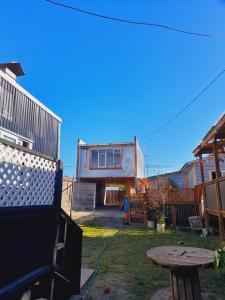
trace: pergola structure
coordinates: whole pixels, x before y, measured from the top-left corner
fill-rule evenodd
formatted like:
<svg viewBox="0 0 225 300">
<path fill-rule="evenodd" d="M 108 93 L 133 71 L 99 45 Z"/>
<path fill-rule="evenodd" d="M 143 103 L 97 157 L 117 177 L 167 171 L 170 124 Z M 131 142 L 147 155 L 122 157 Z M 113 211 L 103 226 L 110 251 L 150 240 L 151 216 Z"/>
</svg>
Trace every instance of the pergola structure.
<svg viewBox="0 0 225 300">
<path fill-rule="evenodd" d="M 216 123 L 208 132 L 204 137 L 199 145 L 195 148 L 193 152 L 195 156 L 199 158 L 200 167 L 201 173 L 201 177 L 203 189 L 203 194 L 204 212 L 206 227 L 208 227 L 208 215 L 213 215 L 218 217 L 219 223 L 219 228 L 221 243 L 225 240 L 224 224 L 225 212 L 225 177 L 221 176 L 220 166 L 220 162 L 222 159 L 221 154 L 225 154 L 225 112 L 223 115 Z M 208 154 L 214 155 L 215 159 L 215 163 L 216 177 L 213 181 L 205 182 L 204 173 L 204 167 L 203 163 L 202 156 Z"/>
</svg>

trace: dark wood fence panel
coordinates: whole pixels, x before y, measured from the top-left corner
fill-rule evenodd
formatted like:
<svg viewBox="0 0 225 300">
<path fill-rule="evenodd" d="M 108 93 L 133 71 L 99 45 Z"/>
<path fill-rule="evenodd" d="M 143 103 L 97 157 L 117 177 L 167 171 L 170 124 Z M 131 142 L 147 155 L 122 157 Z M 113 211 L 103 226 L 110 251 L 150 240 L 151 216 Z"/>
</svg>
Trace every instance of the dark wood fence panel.
<svg viewBox="0 0 225 300">
<path fill-rule="evenodd" d="M 173 224 L 177 226 L 189 227 L 189 224 L 188 217 L 195 216 L 199 216 L 199 204 L 197 203 L 182 203 L 178 204 L 166 204 L 165 207 L 166 224 L 168 225 Z M 174 213 L 175 211 L 175 215 L 174 217 Z"/>
</svg>

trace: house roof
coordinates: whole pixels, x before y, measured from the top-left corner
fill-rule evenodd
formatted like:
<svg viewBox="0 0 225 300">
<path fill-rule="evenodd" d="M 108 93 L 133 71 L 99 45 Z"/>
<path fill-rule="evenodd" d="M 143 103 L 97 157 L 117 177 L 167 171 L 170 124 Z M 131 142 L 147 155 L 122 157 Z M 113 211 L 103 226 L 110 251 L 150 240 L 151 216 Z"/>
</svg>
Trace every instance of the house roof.
<svg viewBox="0 0 225 300">
<path fill-rule="evenodd" d="M 185 163 L 181 168 L 180 170 L 172 172 L 165 173 L 153 176 L 148 177 L 151 179 L 157 178 L 159 176 L 163 176 L 161 177 L 168 176 L 178 175 L 185 171 L 185 169 L 192 166 L 196 164 L 199 164 L 199 160 L 197 159 L 190 161 Z M 210 157 L 215 157 L 213 156 L 206 156 L 208 157 L 204 157 L 203 160 L 207 160 Z"/>
<path fill-rule="evenodd" d="M 113 147 L 128 146 L 133 146 L 136 144 L 133 142 L 123 142 L 121 143 L 107 143 L 91 144 L 79 144 L 79 147 L 84 148 L 92 148 L 107 147 Z"/>
<path fill-rule="evenodd" d="M 21 76 L 26 74 L 25 73 L 20 63 L 16 62 L 8 62 L 6 63 L 0 63 L 0 69 L 8 68 L 9 70 L 17 76 Z"/>
<path fill-rule="evenodd" d="M 161 174 L 148 177 L 151 179 L 149 180 L 152 180 L 160 176 L 161 177 L 171 176 L 175 175 L 179 175 L 181 171 L 179 170 L 177 171 L 175 171 Z"/>
<path fill-rule="evenodd" d="M 224 149 L 225 145 L 225 113 L 223 113 L 223 114 L 218 120 L 211 128 L 203 138 L 199 145 L 193 150 L 194 155 L 197 156 L 204 154 L 208 154 L 213 153 L 213 140 L 217 139 L 218 151 L 220 153 L 224 153 L 225 151 Z"/>
<path fill-rule="evenodd" d="M 190 167 L 195 164 L 199 163 L 200 162 L 196 159 L 197 160 L 194 160 L 187 162 L 181 167 L 180 172 L 183 172 L 185 168 Z"/>
</svg>

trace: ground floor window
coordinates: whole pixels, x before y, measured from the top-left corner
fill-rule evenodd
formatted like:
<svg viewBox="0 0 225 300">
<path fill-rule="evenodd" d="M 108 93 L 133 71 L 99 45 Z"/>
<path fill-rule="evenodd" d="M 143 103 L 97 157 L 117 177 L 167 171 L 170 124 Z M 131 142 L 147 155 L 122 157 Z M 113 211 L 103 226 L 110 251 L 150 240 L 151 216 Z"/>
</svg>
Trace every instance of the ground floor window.
<svg viewBox="0 0 225 300">
<path fill-rule="evenodd" d="M 216 171 L 210 171 L 210 174 L 209 179 L 212 180 L 216 179 Z M 225 176 L 225 171 L 221 171 L 223 172 L 220 172 L 220 177 L 223 176 Z"/>
</svg>

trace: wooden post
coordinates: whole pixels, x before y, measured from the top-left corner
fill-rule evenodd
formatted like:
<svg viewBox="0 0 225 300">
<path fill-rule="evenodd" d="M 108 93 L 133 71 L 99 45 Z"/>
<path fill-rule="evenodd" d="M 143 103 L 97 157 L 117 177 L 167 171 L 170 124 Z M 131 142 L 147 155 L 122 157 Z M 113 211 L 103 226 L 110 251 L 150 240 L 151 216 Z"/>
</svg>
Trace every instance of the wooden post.
<svg viewBox="0 0 225 300">
<path fill-rule="evenodd" d="M 174 203 L 172 205 L 172 223 L 175 227 L 176 225 L 176 207 Z"/>
<path fill-rule="evenodd" d="M 58 160 L 57 163 L 56 174 L 55 183 L 54 200 L 54 206 L 58 208 L 62 207 L 61 206 L 62 189 L 63 173 L 63 162 L 60 160 Z"/>
<path fill-rule="evenodd" d="M 216 180 L 216 192 L 217 210 L 218 211 L 219 227 L 220 235 L 221 247 L 225 239 L 224 228 L 224 224 L 223 215 L 221 214 L 222 206 L 221 197 L 220 188 L 218 180 Z M 215 139 L 214 137 L 213 148 L 215 160 L 216 172 L 216 179 L 218 179 L 219 178 L 221 173 L 220 174 L 219 160 L 217 142 L 216 137 Z"/>
<path fill-rule="evenodd" d="M 79 169 L 80 161 L 80 150 L 79 146 L 80 142 L 80 138 L 78 138 L 77 143 L 77 155 L 76 170 L 76 179 L 78 183 L 79 179 L 79 171 L 80 167 Z"/>
<path fill-rule="evenodd" d="M 138 162 L 138 158 L 137 157 L 138 155 L 137 151 L 138 153 L 137 144 L 137 138 L 135 135 L 134 139 L 135 147 L 135 176 L 137 179 L 137 174 Z"/>
<path fill-rule="evenodd" d="M 175 227 L 176 225 L 176 200 L 175 202 L 176 195 L 175 190 L 171 189 L 169 189 L 169 203 L 173 204 L 172 205 L 171 211 L 172 213 L 172 223 Z"/>
<path fill-rule="evenodd" d="M 206 209 L 206 201 L 205 184 L 205 180 L 204 173 L 203 162 L 202 155 L 199 155 L 200 172 L 201 176 L 202 188 L 202 197 L 204 209 L 202 213 L 202 211 L 200 208 L 200 210 L 202 214 L 201 218 L 202 217 L 206 218 L 205 219 L 205 226 L 207 229 L 208 231 L 209 225 L 208 214 L 205 209 Z"/>
<path fill-rule="evenodd" d="M 218 151 L 217 139 L 215 137 L 213 143 L 213 148 L 215 159 L 216 174 L 216 178 L 219 178 L 221 173 L 220 172 L 219 160 Z"/>
</svg>

